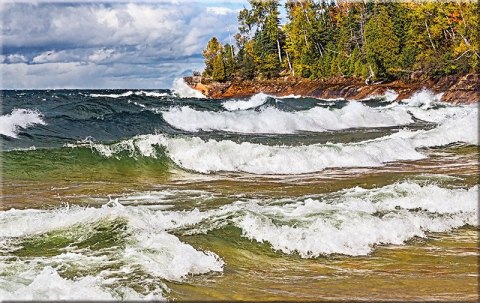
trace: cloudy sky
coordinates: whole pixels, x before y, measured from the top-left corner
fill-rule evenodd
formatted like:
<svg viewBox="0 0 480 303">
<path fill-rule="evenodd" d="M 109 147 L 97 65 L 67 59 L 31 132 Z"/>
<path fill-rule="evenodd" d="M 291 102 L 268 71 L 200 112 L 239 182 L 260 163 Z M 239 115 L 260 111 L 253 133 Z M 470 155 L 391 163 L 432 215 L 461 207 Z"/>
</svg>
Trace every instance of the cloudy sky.
<svg viewBox="0 0 480 303">
<path fill-rule="evenodd" d="M 246 0 L 148 1 L 127 2 L 123 1 L 108 2 L 90 1 L 77 2 L 36 0 L 28 2 L 10 1 L 0 3 L 1 53 L 0 52 L 1 87 L 6 89 L 21 88 L 169 88 L 175 78 L 203 69 L 202 51 L 210 37 L 215 36 L 225 43 L 229 42 L 237 27 L 237 12 L 246 4 Z"/>
</svg>

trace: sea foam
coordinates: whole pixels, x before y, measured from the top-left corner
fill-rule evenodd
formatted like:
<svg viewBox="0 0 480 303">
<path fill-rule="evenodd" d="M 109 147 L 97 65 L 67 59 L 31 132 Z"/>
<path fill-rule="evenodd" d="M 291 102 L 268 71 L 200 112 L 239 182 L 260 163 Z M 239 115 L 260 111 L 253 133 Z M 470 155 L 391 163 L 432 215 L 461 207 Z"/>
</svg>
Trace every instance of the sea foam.
<svg viewBox="0 0 480 303">
<path fill-rule="evenodd" d="M 32 262 L 20 259 L 0 264 L 3 270 L 17 273 L 6 280 L 0 276 L 0 297 L 15 299 L 102 299 L 162 299 L 163 288 L 151 293 L 137 293 L 127 285 L 119 286 L 111 276 L 123 276 L 140 269 L 153 277 L 171 281 L 182 281 L 190 275 L 222 271 L 224 262 L 212 252 L 197 250 L 190 245 L 182 242 L 175 236 L 169 233 L 169 229 L 181 226 L 182 222 L 189 225 L 202 217 L 192 215 L 188 221 L 178 219 L 184 217 L 181 212 L 164 212 L 141 207 L 124 207 L 114 199 L 100 208 L 71 206 L 50 210 L 12 210 L 0 212 L 0 247 L 3 251 L 15 249 L 16 245 L 22 245 L 20 241 L 25 238 L 34 237 L 54 231 L 61 232 L 80 242 L 99 231 L 91 227 L 100 222 L 115 220 L 126 221 L 126 227 L 119 236 L 123 238 L 125 245 L 113 252 L 115 256 L 113 260 L 108 258 L 100 260 L 103 254 L 111 254 L 115 247 L 94 254 L 89 250 L 78 250 L 47 258 L 34 258 Z M 59 270 L 68 266 L 73 267 L 80 263 L 84 270 L 94 271 L 99 269 L 114 261 L 119 268 L 102 271 L 99 275 L 68 278 L 64 278 Z M 82 296 L 84 291 L 90 292 L 91 297 Z M 84 289 L 81 293 L 74 290 L 79 288 Z"/>
<path fill-rule="evenodd" d="M 164 119 L 173 126 L 180 129 L 193 132 L 202 131 L 212 131 L 217 130 L 241 133 L 269 133 L 290 134 L 302 131 L 319 132 L 352 128 L 371 127 L 385 127 L 411 124 L 413 120 L 411 116 L 405 109 L 400 107 L 388 108 L 374 108 L 366 106 L 359 102 L 351 102 L 339 109 L 333 109 L 318 107 L 303 111 L 286 112 L 275 108 L 269 107 L 256 111 L 251 110 L 247 111 L 220 112 L 206 111 L 198 111 L 186 106 L 179 108 L 175 107 L 163 113 Z"/>
<path fill-rule="evenodd" d="M 116 157 L 127 150 L 131 157 L 157 157 L 157 148 L 162 147 L 168 157 L 176 164 L 185 169 L 203 173 L 208 173 L 221 171 L 236 172 L 243 172 L 257 174 L 300 174 L 317 172 L 329 168 L 358 167 L 375 167 L 384 165 L 388 162 L 423 159 L 427 157 L 419 148 L 441 146 L 459 142 L 475 145 L 479 144 L 477 123 L 478 117 L 478 110 L 471 107 L 468 111 L 446 120 L 430 130 L 401 130 L 391 135 L 365 141 L 352 143 L 333 143 L 291 146 L 273 146 L 247 142 L 238 143 L 230 140 L 205 140 L 197 137 L 171 136 L 161 134 L 137 136 L 114 144 L 101 144 L 89 141 L 67 146 L 74 147 L 89 147 L 106 157 Z"/>
<path fill-rule="evenodd" d="M 331 193 L 292 198 L 239 198 L 233 203 L 202 211 L 197 209 L 180 211 L 170 210 L 153 210 L 145 206 L 123 206 L 114 199 L 99 208 L 74 206 L 55 209 L 35 210 L 31 209 L 0 211 L 0 248 L 4 254 L 22 244 L 23 239 L 45 235 L 50 232 L 62 232 L 67 237 L 77 238 L 80 242 L 99 230 L 91 227 L 101 221 L 124 220 L 127 228 L 120 230 L 125 247 L 116 246 L 94 251 L 75 249 L 75 242 L 68 246 L 63 253 L 46 257 L 12 258 L 0 264 L 0 272 L 9 274 L 0 276 L 0 298 L 29 300 L 90 299 L 118 300 L 163 299 L 169 288 L 160 281 L 183 281 L 191 275 L 222 271 L 224 264 L 220 257 L 208 251 L 204 252 L 182 242 L 169 232 L 174 230 L 185 235 L 206 233 L 230 225 L 240 229 L 241 237 L 261 243 L 267 243 L 273 250 L 286 254 L 296 254 L 303 258 L 313 258 L 324 255 L 341 254 L 353 256 L 368 255 L 380 245 L 401 245 L 413 237 L 428 237 L 431 232 L 443 232 L 467 225 L 478 226 L 478 185 L 467 189 L 441 187 L 435 184 L 429 184 L 403 181 L 381 187 L 370 189 L 356 187 Z M 143 292 L 129 284 L 135 280 L 139 270 L 143 272 L 140 280 L 133 283 L 148 283 L 158 288 L 145 287 Z M 81 265 L 83 271 L 97 274 L 79 274 L 73 277 L 64 274 L 66 268 L 77 268 Z"/>
<path fill-rule="evenodd" d="M 324 196 L 319 199 L 310 198 L 283 206 L 268 206 L 256 205 L 248 208 L 248 212 L 234 219 L 235 225 L 242 229 L 243 236 L 261 242 L 267 242 L 276 250 L 289 254 L 296 253 L 305 258 L 329 254 L 364 255 L 371 253 L 376 245 L 394 244 L 399 245 L 413 237 L 425 237 L 428 232 L 443 232 L 466 225 L 478 226 L 478 211 L 477 207 L 478 193 L 478 186 L 468 189 L 447 189 L 432 185 L 422 186 L 409 181 L 371 190 L 360 188 L 354 188 L 329 196 Z"/>
<path fill-rule="evenodd" d="M 189 86 L 186 83 L 183 78 L 179 78 L 175 79 L 172 85 L 172 89 L 174 93 L 175 94 L 182 98 L 206 98 L 203 94 L 198 91 L 193 89 Z"/>
<path fill-rule="evenodd" d="M 169 96 L 169 94 L 167 93 L 162 93 L 151 91 L 127 91 L 127 92 L 119 94 L 92 94 L 88 95 L 91 97 L 98 98 L 115 98 L 113 99 L 119 98 L 126 97 L 134 95 L 138 96 L 157 97 L 162 97 Z"/>
<path fill-rule="evenodd" d="M 13 109 L 12 113 L 0 116 L 0 134 L 9 137 L 16 138 L 21 129 L 24 129 L 32 126 L 36 124 L 46 125 L 46 122 L 44 121 L 41 113 L 35 110 L 25 109 Z"/>
<path fill-rule="evenodd" d="M 266 103 L 268 98 L 272 96 L 262 93 L 258 93 L 251 97 L 247 100 L 229 100 L 222 103 L 223 107 L 228 110 L 230 111 L 237 110 L 243 110 L 257 107 L 262 105 Z"/>
</svg>

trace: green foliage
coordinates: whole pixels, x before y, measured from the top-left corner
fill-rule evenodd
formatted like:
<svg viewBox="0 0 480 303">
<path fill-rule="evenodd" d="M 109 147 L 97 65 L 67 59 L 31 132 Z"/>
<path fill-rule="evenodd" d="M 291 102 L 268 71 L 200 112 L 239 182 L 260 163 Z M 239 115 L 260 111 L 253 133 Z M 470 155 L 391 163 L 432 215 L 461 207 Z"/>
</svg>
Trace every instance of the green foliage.
<svg viewBox="0 0 480 303">
<path fill-rule="evenodd" d="M 225 68 L 225 78 L 228 80 L 234 79 L 233 78 L 235 74 L 235 68 L 236 66 L 234 49 L 233 45 L 226 44 L 224 47 L 224 51 L 223 56 Z"/>
<path fill-rule="evenodd" d="M 221 55 L 223 51 L 222 46 L 219 42 L 216 37 L 213 37 L 208 43 L 206 48 L 203 52 L 203 54 L 205 61 L 205 69 L 203 73 L 204 78 L 205 77 L 212 77 L 212 76 L 214 72 L 214 64 L 216 60 L 218 62 L 217 57 Z"/>
<path fill-rule="evenodd" d="M 367 63 L 371 66 L 374 72 L 374 78 L 388 78 L 392 76 L 389 70 L 395 68 L 399 51 L 399 39 L 395 34 L 394 25 L 385 7 L 383 6 L 379 8 L 379 12 L 372 16 L 365 26 L 365 51 Z"/>
<path fill-rule="evenodd" d="M 238 77 L 243 79 L 264 78 L 273 78 L 283 75 L 315 79 L 339 76 L 369 78 L 376 80 L 407 78 L 414 72 L 419 71 L 430 78 L 455 73 L 478 72 L 480 59 L 478 30 L 479 20 L 477 4 L 472 1 L 424 1 L 396 1 L 382 2 L 370 0 L 362 1 L 353 1 L 287 0 L 285 6 L 287 17 L 287 23 L 280 27 L 278 0 L 249 0 L 250 7 L 241 10 L 238 17 L 239 27 L 235 36 L 237 53 L 232 45 L 222 46 L 215 37 L 210 40 L 204 52 L 205 62 L 204 76 L 217 81 L 224 81 Z"/>
<path fill-rule="evenodd" d="M 223 58 L 223 53 L 222 51 L 219 55 L 214 58 L 213 65 L 212 79 L 215 81 L 224 81 L 226 78 L 225 70 L 225 66 Z"/>
</svg>

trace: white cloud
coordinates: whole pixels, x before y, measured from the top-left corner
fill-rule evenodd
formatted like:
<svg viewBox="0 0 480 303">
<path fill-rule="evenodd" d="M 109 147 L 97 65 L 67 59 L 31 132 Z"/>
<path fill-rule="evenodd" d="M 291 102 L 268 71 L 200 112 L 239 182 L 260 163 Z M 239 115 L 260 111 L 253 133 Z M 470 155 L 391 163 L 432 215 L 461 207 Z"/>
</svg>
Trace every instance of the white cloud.
<svg viewBox="0 0 480 303">
<path fill-rule="evenodd" d="M 160 88 L 169 88 L 174 78 L 180 77 L 195 70 L 199 70 L 203 67 L 203 63 L 201 59 L 178 62 L 169 62 L 145 65 L 141 64 L 133 64 L 117 63 L 109 65 L 100 65 L 93 63 L 55 62 L 29 65 L 25 63 L 9 64 L 0 64 L 1 76 L 3 76 L 2 88 L 34 89 L 55 88 L 149 88 L 157 89 Z"/>
<path fill-rule="evenodd" d="M 28 60 L 24 55 L 16 54 L 9 54 L 11 55 L 6 56 L 6 61 L 9 63 L 18 63 L 27 62 Z"/>
<path fill-rule="evenodd" d="M 231 18 L 223 18 L 230 9 L 221 7 L 209 7 L 205 8 L 187 4 L 174 5 L 157 4 L 153 5 L 128 3 L 111 5 L 99 4 L 77 5 L 61 5 L 49 4 L 33 5 L 23 4 L 13 5 L 9 4 L 5 5 L 2 40 L 4 48 L 25 47 L 41 47 L 48 46 L 70 48 L 106 47 L 111 48 L 121 46 L 135 46 L 142 45 L 148 47 L 155 48 L 160 56 L 166 57 L 191 55 L 191 51 L 186 51 L 182 46 L 185 37 L 201 28 L 209 32 L 214 32 L 221 37 L 227 35 L 226 27 L 236 23 L 236 15 L 230 12 Z M 202 36 L 197 36 L 195 52 L 200 52 L 205 42 Z"/>
<path fill-rule="evenodd" d="M 197 70 L 202 69 L 201 52 L 210 38 L 214 35 L 224 43 L 231 41 L 228 36 L 234 33 L 236 22 L 236 10 L 221 6 L 208 6 L 184 1 L 174 4 L 165 2 L 159 3 L 64 3 L 60 4 L 50 3 L 29 4 L 25 3 L 6 3 L 1 7 L 2 19 L 0 30 L 4 60 L 0 62 L 11 63 L 2 65 L 4 71 L 4 82 L 8 81 L 8 87 L 63 87 L 88 87 L 101 85 L 115 87 L 131 83 L 146 88 L 160 83 L 169 84 L 174 76 L 191 69 L 191 65 L 182 63 L 191 57 Z M 146 76 L 142 73 L 155 70 L 159 78 Z M 41 65 L 44 65 L 43 79 L 36 78 Z M 176 61 L 180 62 L 176 65 L 168 65 Z M 119 67 L 123 70 L 119 77 Z M 130 77 L 129 81 L 123 81 L 126 77 Z M 135 81 L 135 77 L 144 80 Z"/>
<path fill-rule="evenodd" d="M 216 6 L 214 7 L 208 7 L 207 6 L 206 11 L 217 15 L 221 15 L 224 16 L 230 14 L 237 14 L 239 10 L 233 9 L 226 7 L 220 7 Z"/>
<path fill-rule="evenodd" d="M 100 50 L 96 50 L 88 57 L 88 61 L 97 63 L 100 62 L 111 61 L 121 56 L 114 50 L 112 49 L 98 49 Z"/>
<path fill-rule="evenodd" d="M 36 56 L 32 58 L 32 63 L 37 64 L 49 63 L 58 62 L 80 62 L 85 60 L 82 60 L 82 53 L 77 51 L 77 52 L 70 50 L 65 50 L 59 51 L 52 50 L 44 52 L 43 52 Z"/>
</svg>

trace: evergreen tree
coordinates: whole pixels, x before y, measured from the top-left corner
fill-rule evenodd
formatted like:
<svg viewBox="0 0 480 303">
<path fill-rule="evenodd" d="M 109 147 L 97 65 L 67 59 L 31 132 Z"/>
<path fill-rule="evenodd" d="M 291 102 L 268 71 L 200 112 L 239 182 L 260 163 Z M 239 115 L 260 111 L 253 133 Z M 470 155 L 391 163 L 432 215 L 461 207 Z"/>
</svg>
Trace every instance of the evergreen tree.
<svg viewBox="0 0 480 303">
<path fill-rule="evenodd" d="M 225 77 L 228 81 L 229 80 L 233 79 L 235 74 L 235 64 L 236 66 L 235 60 L 235 56 L 234 49 L 233 45 L 227 44 L 226 44 L 223 49 L 224 49 L 223 56 L 225 68 Z"/>
<path fill-rule="evenodd" d="M 264 78 L 275 78 L 281 74 L 314 79 L 340 76 L 382 79 L 408 78 L 414 71 L 420 71 L 427 77 L 436 77 L 453 73 L 478 72 L 480 57 L 478 27 L 479 23 L 478 8 L 476 2 L 457 1 L 453 2 L 421 2 L 417 1 L 395 2 L 382 2 L 367 0 L 360 2 L 345 0 L 330 1 L 300 0 L 287 0 L 285 5 L 287 16 L 287 23 L 280 27 L 279 21 L 278 0 L 249 0 L 250 8 L 243 8 L 238 15 L 239 29 L 235 36 L 237 52 L 230 44 L 223 47 L 216 38 L 212 38 L 204 51 L 205 65 L 204 78 L 224 81 L 239 77 L 243 79 Z"/>
<path fill-rule="evenodd" d="M 223 52 L 221 52 L 214 58 L 213 63 L 212 79 L 215 81 L 223 81 L 226 79 L 225 68 L 224 60 L 223 56 Z"/>
<path fill-rule="evenodd" d="M 392 76 L 390 69 L 396 67 L 397 58 L 399 51 L 399 40 L 394 31 L 393 23 L 385 7 L 381 5 L 376 12 L 365 25 L 365 43 L 366 59 L 369 66 L 372 70 L 375 79 L 388 78 Z"/>
<path fill-rule="evenodd" d="M 206 48 L 203 52 L 203 56 L 205 60 L 205 68 L 203 74 L 204 77 L 211 77 L 213 76 L 214 68 L 215 61 L 218 61 L 217 57 L 221 55 L 222 51 L 222 47 L 216 37 L 212 37 L 208 43 Z"/>
</svg>

